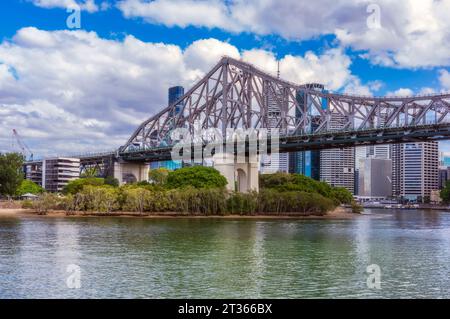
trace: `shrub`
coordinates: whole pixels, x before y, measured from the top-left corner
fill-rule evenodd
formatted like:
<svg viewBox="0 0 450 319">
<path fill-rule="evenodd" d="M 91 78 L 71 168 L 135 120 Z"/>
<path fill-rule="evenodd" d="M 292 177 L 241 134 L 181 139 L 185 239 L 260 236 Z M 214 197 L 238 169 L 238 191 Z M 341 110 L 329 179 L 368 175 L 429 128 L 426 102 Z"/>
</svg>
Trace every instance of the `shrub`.
<svg viewBox="0 0 450 319">
<path fill-rule="evenodd" d="M 104 184 L 107 185 L 113 186 L 114 187 L 118 187 L 119 185 L 119 181 L 118 179 L 111 176 L 107 176 L 104 180 Z"/>
<path fill-rule="evenodd" d="M 299 192 L 294 191 L 282 192 L 271 189 L 263 189 L 259 194 L 258 204 L 259 202 L 259 212 L 280 214 L 281 213 L 292 213 L 315 214 L 324 214 L 335 207 L 333 201 L 317 193 Z"/>
<path fill-rule="evenodd" d="M 331 199 L 336 205 L 343 204 L 350 204 L 353 200 L 353 196 L 347 189 L 340 187 L 333 187 L 325 182 L 320 182 L 301 174 L 274 173 L 276 174 L 264 174 L 260 175 L 260 187 L 263 189 L 274 189 L 281 192 L 292 192 L 290 191 L 313 193 L 319 194 L 326 198 Z"/>
<path fill-rule="evenodd" d="M 50 193 L 43 193 L 38 199 L 33 202 L 33 207 L 37 212 L 40 215 L 46 215 L 50 209 L 57 209 L 59 201 L 57 195 Z"/>
<path fill-rule="evenodd" d="M 351 205 L 352 213 L 360 214 L 362 213 L 364 209 L 363 206 L 360 205 L 355 202 L 352 202 Z"/>
<path fill-rule="evenodd" d="M 21 207 L 25 209 L 29 209 L 33 208 L 33 201 L 29 200 L 24 200 L 23 202 L 22 200 Z"/>
<path fill-rule="evenodd" d="M 85 186 L 89 185 L 94 186 L 100 186 L 104 185 L 105 180 L 102 178 L 90 177 L 88 178 L 82 178 L 71 181 L 64 187 L 63 192 L 65 194 L 71 194 L 73 195 L 79 193 L 84 187 Z"/>
<path fill-rule="evenodd" d="M 165 185 L 167 181 L 169 173 L 169 170 L 165 168 L 159 168 L 157 169 L 151 169 L 149 172 L 149 179 L 150 183 L 157 185 Z"/>
<path fill-rule="evenodd" d="M 227 211 L 232 214 L 251 215 L 255 214 L 258 208 L 258 193 L 256 192 L 245 193 L 233 192 L 229 197 L 227 201 Z"/>
<path fill-rule="evenodd" d="M 73 209 L 78 209 L 82 210 L 91 211 L 104 212 L 109 213 L 119 208 L 118 193 L 116 189 L 112 186 L 106 185 L 100 187 L 91 185 L 85 185 L 82 190 L 75 195 L 73 200 L 71 205 L 69 200 L 68 204 L 69 210 L 73 204 Z"/>
<path fill-rule="evenodd" d="M 149 210 L 149 205 L 152 200 L 152 192 L 144 188 L 129 188 L 124 190 L 123 195 L 123 208 L 128 211 L 138 212 L 142 213 Z"/>
</svg>

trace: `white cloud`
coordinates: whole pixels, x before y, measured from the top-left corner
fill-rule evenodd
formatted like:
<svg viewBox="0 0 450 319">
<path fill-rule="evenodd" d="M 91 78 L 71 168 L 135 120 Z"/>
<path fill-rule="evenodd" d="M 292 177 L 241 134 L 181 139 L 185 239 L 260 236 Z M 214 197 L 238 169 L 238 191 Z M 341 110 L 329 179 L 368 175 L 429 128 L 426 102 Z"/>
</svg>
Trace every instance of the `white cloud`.
<svg viewBox="0 0 450 319">
<path fill-rule="evenodd" d="M 91 13 L 99 11 L 99 7 L 94 0 L 31 0 L 33 4 L 39 7 L 46 8 L 71 8 L 69 9 L 78 8 L 87 11 Z M 103 9 L 107 7 L 107 3 L 105 2 L 101 4 L 101 8 Z"/>
<path fill-rule="evenodd" d="M 373 63 L 396 67 L 412 68 L 442 66 L 450 65 L 450 48 L 447 44 L 450 39 L 450 20 L 447 15 L 450 10 L 450 0 L 396 0 L 379 0 L 375 2 L 380 10 L 380 28 L 369 28 L 367 21 L 375 14 L 367 11 L 368 5 L 374 2 L 367 0 L 323 0 L 309 1 L 287 0 L 233 0 L 229 1 L 183 0 L 123 0 L 119 2 L 118 7 L 126 17 L 139 17 L 151 23 L 185 27 L 189 25 L 220 28 L 232 32 L 248 32 L 260 35 L 275 34 L 291 40 L 305 40 L 328 34 L 335 35 L 341 44 L 364 52 L 363 56 L 370 59 Z"/>
<path fill-rule="evenodd" d="M 441 87 L 445 90 L 450 91 L 450 74 L 447 70 L 443 69 L 439 71 L 439 81 L 441 85 Z"/>
<path fill-rule="evenodd" d="M 219 0 L 209 0 L 205 1 L 191 0 L 151 1 L 128 0 L 119 2 L 117 6 L 123 13 L 125 17 L 133 18 L 134 17 L 141 17 L 152 23 L 161 23 L 170 26 L 176 26 L 185 27 L 189 25 L 209 27 L 218 27 L 228 29 L 233 27 L 228 25 L 227 12 L 227 6 Z"/>
<path fill-rule="evenodd" d="M 0 149 L 7 149 L 11 144 L 11 129 L 16 128 L 34 151 L 43 154 L 102 149 L 113 149 L 123 144 L 141 122 L 167 105 L 167 88 L 174 85 L 183 85 L 188 89 L 224 55 L 228 55 L 249 61 L 272 73 L 276 73 L 277 59 L 270 51 L 254 50 L 240 52 L 231 44 L 213 39 L 196 40 L 184 50 L 175 45 L 160 43 L 146 43 L 130 35 L 121 41 L 100 38 L 96 33 L 83 31 L 45 31 L 30 27 L 19 30 L 13 38 L 0 44 L 0 129 Z M 320 55 L 309 52 L 303 56 L 288 55 L 280 59 L 281 77 L 300 83 L 311 82 L 323 82 L 330 90 L 339 90 L 354 87 L 359 90 L 365 87 L 349 69 L 351 61 L 341 50 L 331 49 Z"/>
<path fill-rule="evenodd" d="M 428 87 L 424 87 L 422 88 L 421 88 L 418 94 L 421 95 L 430 95 L 435 94 L 437 93 L 435 89 Z"/>
<path fill-rule="evenodd" d="M 414 91 L 408 88 L 401 88 L 395 91 L 391 91 L 387 93 L 387 96 L 397 96 L 401 97 L 408 96 L 412 96 L 414 95 Z"/>
</svg>

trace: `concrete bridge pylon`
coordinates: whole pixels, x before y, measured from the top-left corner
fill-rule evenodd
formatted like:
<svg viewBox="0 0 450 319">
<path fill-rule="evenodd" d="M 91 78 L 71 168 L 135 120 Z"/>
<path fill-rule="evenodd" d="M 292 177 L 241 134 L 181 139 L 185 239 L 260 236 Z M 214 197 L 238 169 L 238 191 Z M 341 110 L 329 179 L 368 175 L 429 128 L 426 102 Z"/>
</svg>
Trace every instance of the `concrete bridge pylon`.
<svg viewBox="0 0 450 319">
<path fill-rule="evenodd" d="M 246 193 L 252 191 L 259 191 L 259 157 L 256 155 L 252 155 L 240 158 L 235 156 L 232 154 L 225 154 L 221 153 L 214 156 L 213 163 L 214 168 L 218 170 L 228 181 L 227 189 L 231 191 L 237 191 L 242 193 Z"/>
</svg>

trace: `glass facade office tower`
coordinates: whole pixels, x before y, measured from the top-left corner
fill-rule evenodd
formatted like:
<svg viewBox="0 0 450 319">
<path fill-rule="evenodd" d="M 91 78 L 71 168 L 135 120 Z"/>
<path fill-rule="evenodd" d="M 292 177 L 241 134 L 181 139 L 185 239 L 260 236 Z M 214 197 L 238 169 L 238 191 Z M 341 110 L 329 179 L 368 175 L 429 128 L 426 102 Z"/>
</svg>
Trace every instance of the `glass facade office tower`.
<svg viewBox="0 0 450 319">
<path fill-rule="evenodd" d="M 152 169 L 165 168 L 169 170 L 173 170 L 178 169 L 182 167 L 181 161 L 162 161 L 160 162 L 154 162 L 150 164 L 150 168 Z M 180 86 L 169 87 L 168 94 L 168 105 L 171 105 L 179 100 L 184 94 L 184 87 Z M 183 107 L 183 103 L 180 103 L 175 106 L 175 110 L 173 112 L 169 113 L 169 117 L 174 117 L 181 112 Z"/>
<path fill-rule="evenodd" d="M 320 151 L 306 151 L 302 152 L 293 152 L 289 153 L 289 173 L 298 173 L 312 178 L 316 180 L 320 180 Z M 304 105 L 304 103 L 307 103 L 307 107 L 310 113 L 311 125 L 310 123 L 309 132 L 314 132 L 320 124 L 318 121 L 319 117 L 318 114 L 312 114 L 311 107 L 312 101 L 308 101 L 303 92 L 298 91 L 296 97 L 297 101 L 300 105 Z M 321 91 L 324 91 L 324 86 L 320 84 L 316 84 L 307 84 L 307 87 Z M 327 100 L 322 98 L 322 109 L 327 109 Z M 296 117 L 299 118 L 301 117 L 301 113 L 296 109 Z"/>
<path fill-rule="evenodd" d="M 168 89 L 168 104 L 171 105 L 181 98 L 184 94 L 184 88 L 181 86 L 175 86 Z M 176 105 L 174 114 L 170 114 L 172 115 L 175 115 L 182 111 L 183 103 L 180 103 Z"/>
</svg>

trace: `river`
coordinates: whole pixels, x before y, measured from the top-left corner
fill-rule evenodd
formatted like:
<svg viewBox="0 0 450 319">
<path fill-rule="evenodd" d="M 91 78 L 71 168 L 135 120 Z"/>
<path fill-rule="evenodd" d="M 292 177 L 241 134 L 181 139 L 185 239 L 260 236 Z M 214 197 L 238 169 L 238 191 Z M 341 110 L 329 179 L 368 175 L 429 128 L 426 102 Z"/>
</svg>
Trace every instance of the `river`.
<svg viewBox="0 0 450 319">
<path fill-rule="evenodd" d="M 213 219 L 151 219 L 103 217 L 97 218 L 52 218 L 38 217 L 0 218 L 0 298 L 245 298 L 403 298 L 450 297 L 450 213 L 434 211 L 408 210 L 372 210 L 364 211 L 369 215 L 345 220 L 235 220 Z M 367 267 L 374 264 L 380 266 L 380 289 L 367 285 Z"/>
</svg>

